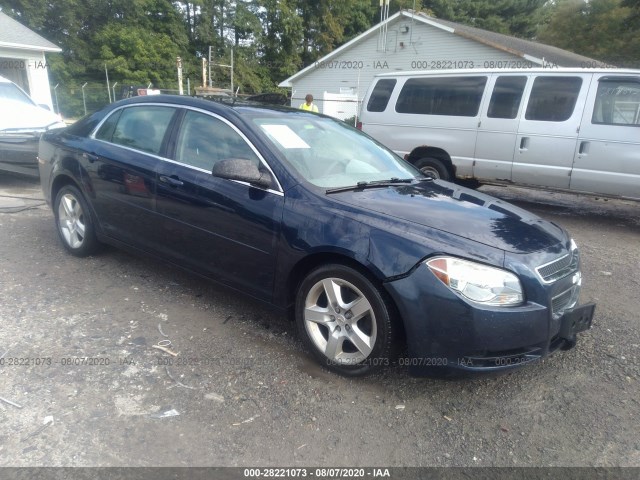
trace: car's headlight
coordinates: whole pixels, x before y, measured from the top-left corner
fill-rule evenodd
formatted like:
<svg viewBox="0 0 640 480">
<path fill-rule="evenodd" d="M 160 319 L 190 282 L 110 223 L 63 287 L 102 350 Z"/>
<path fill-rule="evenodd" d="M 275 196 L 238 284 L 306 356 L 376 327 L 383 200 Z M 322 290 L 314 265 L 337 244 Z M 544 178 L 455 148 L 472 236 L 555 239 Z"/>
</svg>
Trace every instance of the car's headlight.
<svg viewBox="0 0 640 480">
<path fill-rule="evenodd" d="M 522 286 L 517 276 L 510 272 L 478 263 L 451 257 L 436 257 L 425 262 L 434 275 L 447 286 L 472 301 L 486 305 L 497 306 L 510 306 L 522 304 L 524 300 Z"/>
<path fill-rule="evenodd" d="M 570 249 L 573 253 L 573 251 L 578 249 L 578 247 L 576 243 L 572 237 L 571 240 L 570 245 Z"/>
</svg>

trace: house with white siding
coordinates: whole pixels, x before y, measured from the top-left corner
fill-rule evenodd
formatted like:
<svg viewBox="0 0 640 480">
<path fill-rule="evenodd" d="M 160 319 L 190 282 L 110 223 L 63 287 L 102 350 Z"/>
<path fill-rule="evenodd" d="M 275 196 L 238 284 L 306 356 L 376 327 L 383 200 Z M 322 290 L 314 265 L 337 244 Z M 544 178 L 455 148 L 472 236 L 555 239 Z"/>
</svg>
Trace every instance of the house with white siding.
<svg viewBox="0 0 640 480">
<path fill-rule="evenodd" d="M 26 27 L 19 22 L 0 11 L 0 76 L 5 77 L 15 83 L 28 93 L 36 103 L 46 105 L 52 110 L 52 101 L 48 73 L 48 66 L 45 53 L 57 53 L 62 51 L 61 49 L 35 32 Z"/>
<path fill-rule="evenodd" d="M 306 94 L 312 94 L 320 112 L 344 119 L 355 116 L 359 109 L 359 104 L 375 75 L 388 72 L 480 68 L 584 67 L 593 68 L 600 65 L 598 61 L 554 47 L 431 17 L 425 14 L 411 11 L 400 11 L 282 82 L 278 86 L 292 89 L 292 106 L 297 107 L 303 102 Z"/>
</svg>

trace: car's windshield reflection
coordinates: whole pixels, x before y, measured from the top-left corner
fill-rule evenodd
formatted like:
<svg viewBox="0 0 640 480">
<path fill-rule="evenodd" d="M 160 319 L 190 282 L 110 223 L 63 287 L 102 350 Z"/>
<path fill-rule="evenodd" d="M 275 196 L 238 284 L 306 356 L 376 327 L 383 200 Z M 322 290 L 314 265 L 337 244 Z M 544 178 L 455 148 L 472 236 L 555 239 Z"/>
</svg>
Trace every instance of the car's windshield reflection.
<svg viewBox="0 0 640 480">
<path fill-rule="evenodd" d="M 420 172 L 388 150 L 354 129 L 341 122 L 321 117 L 293 118 L 254 118 L 253 122 L 259 126 L 260 130 L 274 147 L 295 170 L 309 182 L 317 186 L 327 188 L 337 188 L 351 186 L 364 182 L 370 183 L 392 179 L 408 180 L 423 176 Z"/>
</svg>

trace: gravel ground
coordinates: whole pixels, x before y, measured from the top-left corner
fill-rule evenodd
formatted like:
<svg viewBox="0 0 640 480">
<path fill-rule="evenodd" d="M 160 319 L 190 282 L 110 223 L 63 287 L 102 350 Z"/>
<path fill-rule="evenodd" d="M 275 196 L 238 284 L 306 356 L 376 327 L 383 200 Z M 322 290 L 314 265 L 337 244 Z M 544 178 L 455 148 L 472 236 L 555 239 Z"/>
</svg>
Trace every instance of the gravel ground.
<svg viewBox="0 0 640 480">
<path fill-rule="evenodd" d="M 640 466 L 640 346 L 638 313 L 640 308 L 640 216 L 638 203 L 514 188 L 482 187 L 482 191 L 507 199 L 567 228 L 582 249 L 584 281 L 582 300 L 598 303 L 593 329 L 581 335 L 577 348 L 507 375 L 450 381 L 409 377 L 403 368 L 395 367 L 365 379 L 351 380 L 328 373 L 308 358 L 287 319 L 242 296 L 165 265 L 109 248 L 97 256 L 79 260 L 65 253 L 55 233 L 51 211 L 36 200 L 12 199 L 6 195 L 41 199 L 38 183 L 0 175 L 0 260 L 0 355 L 7 351 L 0 369 L 0 396 L 22 407 L 0 402 L 0 466 L 590 466 Z M 177 358 L 151 347 L 168 339 Z"/>
</svg>

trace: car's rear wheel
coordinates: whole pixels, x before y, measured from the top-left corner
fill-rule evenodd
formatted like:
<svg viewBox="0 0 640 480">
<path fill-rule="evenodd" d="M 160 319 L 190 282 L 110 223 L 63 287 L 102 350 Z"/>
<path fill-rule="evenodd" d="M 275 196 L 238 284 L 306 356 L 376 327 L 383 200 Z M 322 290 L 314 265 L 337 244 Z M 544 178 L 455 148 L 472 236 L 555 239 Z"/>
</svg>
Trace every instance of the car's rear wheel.
<svg viewBox="0 0 640 480">
<path fill-rule="evenodd" d="M 442 161 L 438 159 L 430 157 L 418 159 L 414 164 L 420 171 L 427 176 L 435 179 L 450 180 L 451 176 L 448 169 Z"/>
<path fill-rule="evenodd" d="M 75 187 L 71 185 L 66 185 L 60 189 L 55 199 L 53 207 L 57 229 L 63 244 L 67 251 L 77 256 L 81 257 L 89 255 L 96 252 L 99 247 L 99 243 L 95 235 L 94 227 L 86 200 L 80 191 Z"/>
<path fill-rule="evenodd" d="M 296 305 L 296 319 L 299 331 L 304 343 L 321 364 L 338 373 L 349 376 L 358 376 L 368 374 L 382 367 L 389 365 L 394 331 L 392 315 L 393 309 L 381 292 L 368 278 L 356 270 L 345 265 L 333 264 L 314 269 L 302 282 L 297 294 Z"/>
</svg>

